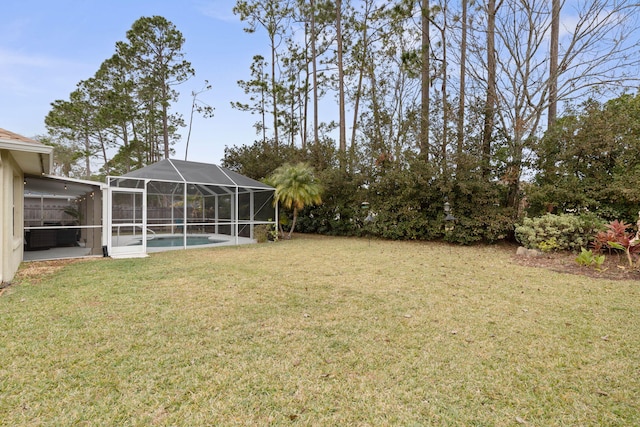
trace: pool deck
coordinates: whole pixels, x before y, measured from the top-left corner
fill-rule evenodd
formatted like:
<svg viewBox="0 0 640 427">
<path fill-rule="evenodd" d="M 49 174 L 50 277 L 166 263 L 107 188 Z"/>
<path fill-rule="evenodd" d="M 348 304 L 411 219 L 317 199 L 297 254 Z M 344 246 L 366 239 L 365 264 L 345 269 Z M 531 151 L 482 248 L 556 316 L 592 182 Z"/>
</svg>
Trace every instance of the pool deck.
<svg viewBox="0 0 640 427">
<path fill-rule="evenodd" d="M 55 260 L 73 258 L 96 257 L 102 257 L 102 254 L 98 255 L 90 255 L 90 248 L 78 247 L 59 247 L 42 250 L 24 251 L 23 257 L 23 261 L 27 262 L 32 261 Z"/>
<path fill-rule="evenodd" d="M 74 247 L 58 247 L 42 250 L 24 251 L 23 257 L 23 261 L 27 262 L 32 261 L 38 261 L 53 260 L 75 258 L 98 257 L 103 257 L 103 254 L 95 255 L 91 255 L 89 248 L 76 246 Z M 147 247 L 147 254 L 141 254 L 139 256 L 144 257 L 149 253 L 153 253 L 167 251 L 216 247 L 238 245 L 255 243 L 255 240 L 244 237 L 238 237 L 236 242 L 236 237 L 225 235 L 208 235 L 211 239 L 218 240 L 224 240 L 224 242 L 214 242 L 210 244 L 193 245 L 185 247 L 181 246 L 159 247 Z M 164 237 L 175 237 L 175 235 L 157 235 Z M 127 255 L 124 257 L 131 257 L 131 255 Z M 203 235 L 194 235 L 198 237 Z M 116 258 L 119 256 L 112 256 Z"/>
<path fill-rule="evenodd" d="M 255 243 L 255 240 L 244 237 L 238 237 L 236 242 L 236 237 L 225 235 L 206 235 L 212 240 L 212 243 L 208 244 L 187 245 L 186 248 L 183 246 L 167 246 L 153 247 L 147 246 L 147 253 L 161 252 L 171 250 L 177 250 L 192 249 L 239 245 Z M 157 235 L 156 238 L 169 238 L 174 237 L 177 235 Z M 188 235 L 193 236 L 201 237 L 203 235 Z"/>
</svg>

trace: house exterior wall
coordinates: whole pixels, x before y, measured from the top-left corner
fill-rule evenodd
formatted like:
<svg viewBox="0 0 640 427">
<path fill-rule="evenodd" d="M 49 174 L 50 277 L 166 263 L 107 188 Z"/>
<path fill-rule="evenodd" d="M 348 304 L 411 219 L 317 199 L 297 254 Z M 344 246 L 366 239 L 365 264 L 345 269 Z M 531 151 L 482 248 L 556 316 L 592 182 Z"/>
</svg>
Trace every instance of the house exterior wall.
<svg viewBox="0 0 640 427">
<path fill-rule="evenodd" d="M 8 150 L 0 150 L 0 186 L 3 190 L 0 199 L 0 283 L 11 282 L 23 258 L 24 212 L 23 201 L 24 191 L 23 186 L 24 176 L 22 171 Z"/>
</svg>

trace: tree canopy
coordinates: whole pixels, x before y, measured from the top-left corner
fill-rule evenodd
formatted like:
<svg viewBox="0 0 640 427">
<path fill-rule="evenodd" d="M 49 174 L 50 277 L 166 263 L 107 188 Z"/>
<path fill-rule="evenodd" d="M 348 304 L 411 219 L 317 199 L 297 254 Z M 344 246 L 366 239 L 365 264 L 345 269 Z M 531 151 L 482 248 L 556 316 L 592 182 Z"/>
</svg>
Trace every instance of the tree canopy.
<svg viewBox="0 0 640 427">
<path fill-rule="evenodd" d="M 275 187 L 275 192 L 274 203 L 278 203 L 287 209 L 292 209 L 293 213 L 293 218 L 290 230 L 287 236 L 290 238 L 294 230 L 297 221 L 298 213 L 307 206 L 312 205 L 317 205 L 322 203 L 322 187 L 315 177 L 313 169 L 307 164 L 302 162 L 294 165 L 290 164 L 285 164 L 277 168 L 269 178 L 268 182 Z"/>
<path fill-rule="evenodd" d="M 91 168 L 92 160 L 98 159 L 102 166 L 101 174 L 124 172 L 170 157 L 172 153 L 171 147 L 179 137 L 177 130 L 185 125 L 182 117 L 170 112 L 172 103 L 177 102 L 178 94 L 174 87 L 186 81 L 195 74 L 191 64 L 185 60 L 183 51 L 184 37 L 174 24 L 159 15 L 137 19 L 126 34 L 126 41 L 116 42 L 114 55 L 103 62 L 93 77 L 78 83 L 77 89 L 70 94 L 69 100 L 56 100 L 45 120 L 49 134 L 59 144 L 73 144 L 81 148 L 85 166 L 80 177 L 89 177 L 95 173 Z"/>
</svg>

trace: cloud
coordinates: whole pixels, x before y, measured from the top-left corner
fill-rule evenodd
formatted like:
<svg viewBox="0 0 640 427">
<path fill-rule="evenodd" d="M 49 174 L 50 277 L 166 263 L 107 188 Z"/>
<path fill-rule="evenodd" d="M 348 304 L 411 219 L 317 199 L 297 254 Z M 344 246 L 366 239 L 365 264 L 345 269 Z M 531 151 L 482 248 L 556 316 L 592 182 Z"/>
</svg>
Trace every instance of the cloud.
<svg viewBox="0 0 640 427">
<path fill-rule="evenodd" d="M 21 53 L 0 48 L 0 88 L 5 94 L 12 93 L 25 94 L 34 92 L 34 87 L 38 82 L 33 80 L 34 75 L 41 73 L 45 70 L 50 70 L 54 68 L 54 61 L 43 56 L 26 55 Z"/>
<path fill-rule="evenodd" d="M 24 66 L 29 67 L 50 68 L 54 67 L 56 61 L 45 56 L 35 55 L 28 55 L 21 53 L 0 48 L 0 67 L 22 67 Z"/>
<path fill-rule="evenodd" d="M 575 32 L 577 25 L 579 21 L 579 17 L 574 15 L 570 16 L 565 16 L 561 15 L 561 18 L 559 28 L 559 38 L 561 39 L 565 37 L 571 37 Z"/>
<path fill-rule="evenodd" d="M 8 99 L 12 96 L 22 97 L 37 93 L 47 93 L 60 84 L 69 92 L 73 90 L 77 82 L 87 77 L 87 73 L 92 67 L 87 64 L 61 58 L 38 54 L 26 54 L 19 51 L 7 49 L 0 47 L 0 90 Z"/>
<path fill-rule="evenodd" d="M 237 3 L 233 0 L 198 0 L 196 3 L 196 7 L 200 13 L 206 16 L 220 21 L 237 23 L 239 20 L 237 16 L 233 14 L 233 8 Z"/>
</svg>

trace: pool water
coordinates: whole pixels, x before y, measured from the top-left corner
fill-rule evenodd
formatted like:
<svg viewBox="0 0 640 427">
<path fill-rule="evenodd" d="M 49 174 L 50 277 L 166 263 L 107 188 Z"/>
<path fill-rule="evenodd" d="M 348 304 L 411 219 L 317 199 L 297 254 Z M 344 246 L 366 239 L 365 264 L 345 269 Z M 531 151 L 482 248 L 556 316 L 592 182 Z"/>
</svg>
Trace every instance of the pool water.
<svg viewBox="0 0 640 427">
<path fill-rule="evenodd" d="M 147 247 L 182 247 L 184 244 L 184 240 L 183 236 L 170 236 L 166 237 L 158 237 L 147 240 Z M 212 239 L 206 236 L 187 236 L 187 240 L 186 242 L 187 246 L 192 246 L 212 244 L 227 242 L 226 240 Z M 136 245 L 140 245 L 142 243 L 137 241 Z"/>
</svg>

